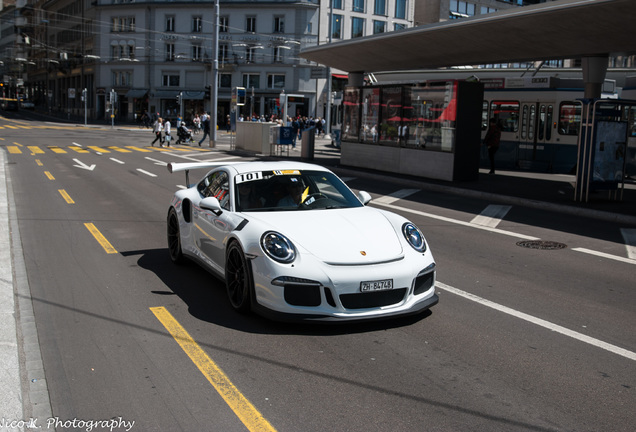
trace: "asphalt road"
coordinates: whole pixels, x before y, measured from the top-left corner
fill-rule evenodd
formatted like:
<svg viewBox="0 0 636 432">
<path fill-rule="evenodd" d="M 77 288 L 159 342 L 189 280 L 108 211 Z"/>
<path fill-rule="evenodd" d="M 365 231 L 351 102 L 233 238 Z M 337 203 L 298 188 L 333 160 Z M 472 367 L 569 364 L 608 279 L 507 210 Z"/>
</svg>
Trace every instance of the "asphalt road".
<svg viewBox="0 0 636 432">
<path fill-rule="evenodd" d="M 53 417 L 58 417 L 57 430 L 73 430 L 70 421 L 118 419 L 134 422 L 133 431 L 240 431 L 251 430 L 307 431 L 632 431 L 636 404 L 636 294 L 633 281 L 636 260 L 628 258 L 620 227 L 534 209 L 489 207 L 490 202 L 404 188 L 397 180 L 377 181 L 343 171 L 342 176 L 354 190 L 367 190 L 375 198 L 371 205 L 402 213 L 424 230 L 437 262 L 440 303 L 422 317 L 339 326 L 288 325 L 232 312 L 222 283 L 195 265 L 174 266 L 166 249 L 165 215 L 173 192 L 185 182 L 182 173 L 169 174 L 164 164 L 175 161 L 230 160 L 247 157 L 216 150 L 181 147 L 173 150 L 150 148 L 150 131 L 97 129 L 0 118 L 0 146 L 5 150 Z M 561 249 L 547 250 L 519 246 L 521 241 L 566 245 Z M 37 420 L 46 429 L 46 419 Z"/>
</svg>

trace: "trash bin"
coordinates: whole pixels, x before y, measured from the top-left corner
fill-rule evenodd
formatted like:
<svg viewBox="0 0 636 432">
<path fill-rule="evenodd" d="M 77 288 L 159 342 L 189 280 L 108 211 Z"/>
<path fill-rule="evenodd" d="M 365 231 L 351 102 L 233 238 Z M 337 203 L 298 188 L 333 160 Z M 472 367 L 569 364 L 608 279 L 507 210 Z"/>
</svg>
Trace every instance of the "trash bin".
<svg viewBox="0 0 636 432">
<path fill-rule="evenodd" d="M 307 160 L 313 161 L 314 157 L 315 135 L 315 127 L 310 128 L 306 129 L 302 132 L 302 141 L 301 158 Z"/>
</svg>

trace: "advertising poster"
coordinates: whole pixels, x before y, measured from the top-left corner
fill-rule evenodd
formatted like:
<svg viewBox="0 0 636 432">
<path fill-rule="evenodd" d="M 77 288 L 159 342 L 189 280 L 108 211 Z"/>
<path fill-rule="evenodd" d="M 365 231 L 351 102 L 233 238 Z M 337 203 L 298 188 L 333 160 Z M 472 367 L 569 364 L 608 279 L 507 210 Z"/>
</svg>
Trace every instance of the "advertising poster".
<svg viewBox="0 0 636 432">
<path fill-rule="evenodd" d="M 604 185 L 608 186 L 612 185 L 616 186 L 623 181 L 626 151 L 627 131 L 627 122 L 621 122 L 599 121 L 596 125 L 596 134 L 594 143 L 593 172 L 592 183 L 598 186 Z"/>
</svg>

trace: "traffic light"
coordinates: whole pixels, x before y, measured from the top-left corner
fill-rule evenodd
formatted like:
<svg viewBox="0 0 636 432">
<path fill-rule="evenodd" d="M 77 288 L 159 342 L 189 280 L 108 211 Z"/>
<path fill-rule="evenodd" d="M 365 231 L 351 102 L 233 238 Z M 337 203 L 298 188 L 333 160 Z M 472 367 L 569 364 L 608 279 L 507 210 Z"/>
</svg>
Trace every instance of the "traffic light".
<svg viewBox="0 0 636 432">
<path fill-rule="evenodd" d="M 179 92 L 176 96 L 176 100 L 177 104 L 181 105 L 181 92 Z"/>
</svg>

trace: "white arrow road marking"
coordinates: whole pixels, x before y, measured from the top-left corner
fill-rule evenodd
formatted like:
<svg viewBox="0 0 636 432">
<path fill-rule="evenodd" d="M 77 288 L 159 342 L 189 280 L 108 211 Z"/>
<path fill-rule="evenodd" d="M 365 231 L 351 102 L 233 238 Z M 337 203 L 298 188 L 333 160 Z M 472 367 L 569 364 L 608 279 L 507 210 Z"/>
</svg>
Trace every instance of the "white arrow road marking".
<svg viewBox="0 0 636 432">
<path fill-rule="evenodd" d="M 154 174 L 149 172 L 142 169 L 139 169 L 138 167 L 137 171 L 146 175 L 153 177 L 157 177 L 158 176 Z"/>
<path fill-rule="evenodd" d="M 114 158 L 111 158 L 109 159 L 117 163 L 121 164 L 125 164 L 125 162 L 119 160 Z"/>
<path fill-rule="evenodd" d="M 511 208 L 511 206 L 495 205 L 488 205 L 481 214 L 476 217 L 470 222 L 477 225 L 492 227 L 496 227 L 501 221 L 505 216 Z"/>
<path fill-rule="evenodd" d="M 416 193 L 420 191 L 419 189 L 403 189 L 398 191 L 397 191 L 388 195 L 380 197 L 374 200 L 375 203 L 390 204 L 401 199 Z"/>
<path fill-rule="evenodd" d="M 75 161 L 77 165 L 74 165 L 74 166 L 79 168 L 84 169 L 91 171 L 93 171 L 96 166 L 97 165 L 93 164 L 89 166 L 85 164 L 77 159 L 73 159 L 73 161 Z"/>
<path fill-rule="evenodd" d="M 437 281 L 436 287 L 488 307 L 545 328 L 591 345 L 608 351 L 632 360 L 636 360 L 636 353 L 574 331 L 550 322 L 499 304 Z"/>
<path fill-rule="evenodd" d="M 168 163 L 149 157 L 145 157 L 145 159 L 150 160 L 148 161 L 154 162 L 155 165 L 163 166 L 167 166 L 168 164 Z"/>
<path fill-rule="evenodd" d="M 622 228 L 621 231 L 623 237 L 625 241 L 627 252 L 628 258 L 636 260 L 636 229 L 630 229 Z"/>
</svg>

